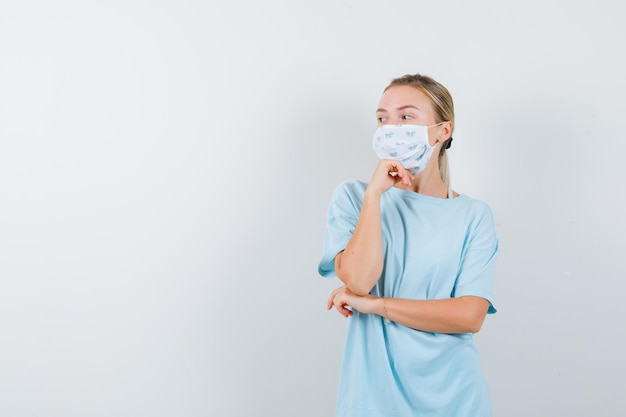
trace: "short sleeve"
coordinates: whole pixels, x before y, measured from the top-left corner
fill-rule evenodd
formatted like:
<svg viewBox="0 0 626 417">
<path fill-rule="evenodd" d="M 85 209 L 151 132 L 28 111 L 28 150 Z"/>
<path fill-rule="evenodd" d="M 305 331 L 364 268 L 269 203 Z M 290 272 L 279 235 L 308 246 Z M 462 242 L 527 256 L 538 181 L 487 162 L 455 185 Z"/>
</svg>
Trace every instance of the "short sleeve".
<svg viewBox="0 0 626 417">
<path fill-rule="evenodd" d="M 322 258 L 319 263 L 318 268 L 319 274 L 324 277 L 332 277 L 336 276 L 334 262 L 336 255 L 343 250 L 344 250 L 353 234 L 357 223 L 362 199 L 359 195 L 358 189 L 355 189 L 356 182 L 344 182 L 337 187 L 332 197 L 328 208 Z"/>
<path fill-rule="evenodd" d="M 492 212 L 485 204 L 478 212 L 468 231 L 461 261 L 459 272 L 457 276 L 452 296 L 456 297 L 467 296 L 476 296 L 487 299 L 490 303 L 488 313 L 492 314 L 496 312 L 493 301 L 493 294 L 496 256 L 499 250 L 499 244 Z"/>
</svg>

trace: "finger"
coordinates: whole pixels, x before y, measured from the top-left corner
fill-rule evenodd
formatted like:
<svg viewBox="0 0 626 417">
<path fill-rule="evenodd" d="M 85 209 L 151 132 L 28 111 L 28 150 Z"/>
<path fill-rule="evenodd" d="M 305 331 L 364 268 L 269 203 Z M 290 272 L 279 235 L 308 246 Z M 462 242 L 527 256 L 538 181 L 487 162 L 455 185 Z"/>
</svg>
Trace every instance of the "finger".
<svg viewBox="0 0 626 417">
<path fill-rule="evenodd" d="M 345 284 L 344 286 L 336 288 L 336 289 L 332 291 L 327 301 L 327 309 L 329 310 L 332 308 L 334 301 L 337 296 L 338 293 L 344 288 L 345 288 Z"/>
<path fill-rule="evenodd" d="M 410 171 L 403 167 L 398 173 L 399 178 L 401 179 L 402 183 L 409 186 L 414 178 Z"/>
<path fill-rule="evenodd" d="M 332 308 L 334 299 L 334 290 L 329 297 L 327 301 L 327 310 L 330 310 Z"/>
<path fill-rule="evenodd" d="M 343 297 L 337 297 L 334 301 L 334 305 L 338 312 L 345 317 L 352 315 L 352 311 L 346 307 L 350 306 L 349 305 Z"/>
<path fill-rule="evenodd" d="M 388 176 L 390 176 L 396 183 L 401 182 L 406 185 L 410 185 L 414 177 L 399 161 L 393 160 L 387 160 L 385 168 L 386 168 Z"/>
<path fill-rule="evenodd" d="M 403 170 L 403 167 L 398 161 L 392 160 L 388 160 L 385 167 L 389 176 L 395 177 L 402 174 L 399 173 Z"/>
<path fill-rule="evenodd" d="M 345 317 L 349 317 L 352 313 L 349 309 L 344 306 L 346 305 L 342 305 L 340 306 L 336 306 L 337 311 L 343 316 Z"/>
</svg>

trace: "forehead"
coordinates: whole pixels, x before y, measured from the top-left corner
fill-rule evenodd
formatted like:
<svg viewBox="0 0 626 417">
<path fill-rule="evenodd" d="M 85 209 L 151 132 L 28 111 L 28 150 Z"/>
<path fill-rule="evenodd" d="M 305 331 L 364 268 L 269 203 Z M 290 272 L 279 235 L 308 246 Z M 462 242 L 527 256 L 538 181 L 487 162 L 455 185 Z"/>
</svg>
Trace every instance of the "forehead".
<svg viewBox="0 0 626 417">
<path fill-rule="evenodd" d="M 390 111 L 406 106 L 414 106 L 423 111 L 428 112 L 432 112 L 432 104 L 430 98 L 418 88 L 405 85 L 400 86 L 394 86 L 386 90 L 381 97 L 378 108 Z"/>
</svg>

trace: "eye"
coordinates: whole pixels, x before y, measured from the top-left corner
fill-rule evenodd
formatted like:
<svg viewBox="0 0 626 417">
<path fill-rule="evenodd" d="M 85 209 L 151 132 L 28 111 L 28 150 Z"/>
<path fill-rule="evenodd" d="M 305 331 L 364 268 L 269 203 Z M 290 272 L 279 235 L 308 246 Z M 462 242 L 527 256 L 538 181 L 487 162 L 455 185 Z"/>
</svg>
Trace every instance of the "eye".
<svg viewBox="0 0 626 417">
<path fill-rule="evenodd" d="M 413 118 L 411 115 L 406 114 L 401 117 L 404 120 L 409 120 Z"/>
<path fill-rule="evenodd" d="M 385 119 L 387 118 L 381 116 L 377 117 L 377 119 L 379 123 L 383 123 L 387 120 Z"/>
</svg>

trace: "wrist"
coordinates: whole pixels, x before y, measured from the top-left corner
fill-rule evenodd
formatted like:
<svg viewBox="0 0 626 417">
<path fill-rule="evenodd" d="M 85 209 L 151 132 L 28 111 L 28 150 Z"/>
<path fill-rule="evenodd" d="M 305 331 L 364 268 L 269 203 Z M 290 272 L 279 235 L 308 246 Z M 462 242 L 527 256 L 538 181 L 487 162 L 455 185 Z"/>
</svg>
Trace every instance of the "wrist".
<svg viewBox="0 0 626 417">
<path fill-rule="evenodd" d="M 374 188 L 370 185 L 366 188 L 364 199 L 367 200 L 379 200 L 384 192 L 383 190 L 379 190 Z"/>
<path fill-rule="evenodd" d="M 384 297 L 380 297 L 380 308 L 379 306 L 380 315 L 383 319 L 385 324 L 389 323 L 388 313 L 387 304 L 388 299 Z"/>
</svg>

